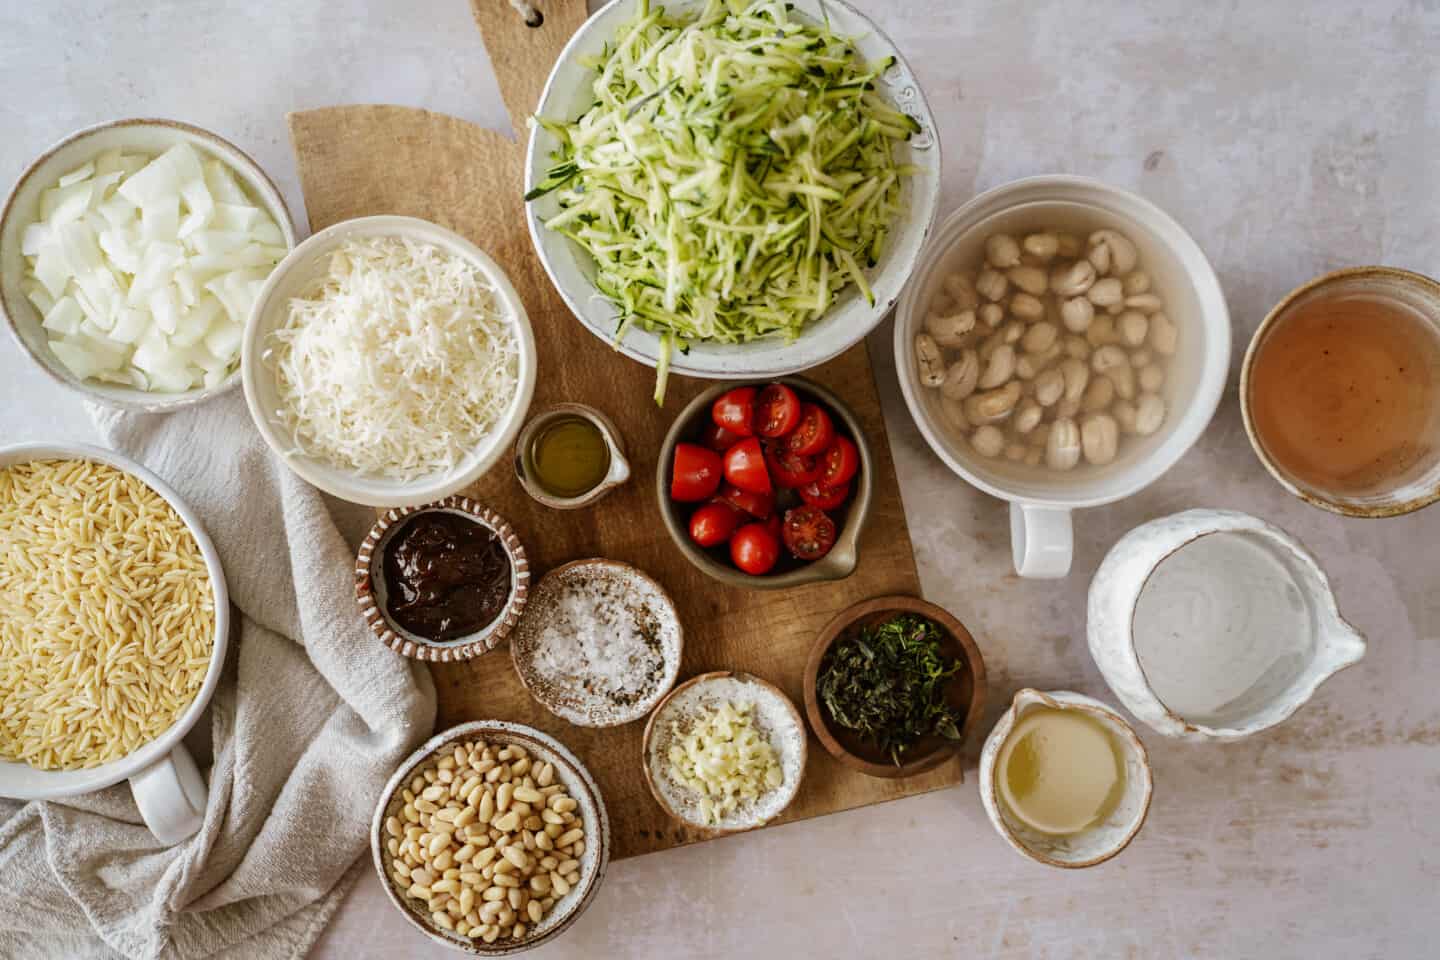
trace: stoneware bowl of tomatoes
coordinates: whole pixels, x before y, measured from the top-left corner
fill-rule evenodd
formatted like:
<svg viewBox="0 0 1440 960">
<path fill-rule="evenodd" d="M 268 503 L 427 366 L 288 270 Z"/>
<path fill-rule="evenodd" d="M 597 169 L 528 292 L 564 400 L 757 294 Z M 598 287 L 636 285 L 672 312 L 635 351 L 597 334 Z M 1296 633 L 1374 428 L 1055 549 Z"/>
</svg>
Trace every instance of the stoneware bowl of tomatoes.
<svg viewBox="0 0 1440 960">
<path fill-rule="evenodd" d="M 691 562 L 716 580 L 735 586 L 776 589 L 847 577 L 856 568 L 858 541 L 869 512 L 872 495 L 872 454 L 855 415 L 832 391 L 803 377 L 785 377 L 747 385 L 716 384 L 687 404 L 667 434 L 659 457 L 657 491 L 661 512 L 670 535 Z"/>
</svg>

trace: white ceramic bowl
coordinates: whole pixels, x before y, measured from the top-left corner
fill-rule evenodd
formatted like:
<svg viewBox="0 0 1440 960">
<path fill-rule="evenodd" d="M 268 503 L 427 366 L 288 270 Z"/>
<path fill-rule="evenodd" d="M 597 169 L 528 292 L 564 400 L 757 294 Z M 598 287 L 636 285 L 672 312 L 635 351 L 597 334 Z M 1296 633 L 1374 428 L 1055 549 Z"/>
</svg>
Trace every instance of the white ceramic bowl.
<svg viewBox="0 0 1440 960">
<path fill-rule="evenodd" d="M 1015 181 L 979 195 L 950 216 L 936 232 L 898 306 L 894 345 L 898 378 L 909 409 L 928 444 L 953 471 L 984 492 L 1011 502 L 1013 547 L 1016 569 L 1024 576 L 1059 577 L 1068 572 L 1072 550 L 1070 510 L 1109 503 L 1134 493 L 1161 477 L 1195 443 L 1212 418 L 1226 382 L 1231 346 L 1230 318 L 1224 296 L 1211 265 L 1189 234 L 1162 210 L 1137 195 L 1094 180 L 1067 176 L 1042 176 Z M 949 272 L 963 265 L 972 270 L 981 262 L 984 238 L 996 232 L 1022 233 L 1047 225 L 1088 232 L 1105 225 L 1122 231 L 1137 245 L 1142 267 L 1153 277 L 1153 290 L 1165 299 L 1165 311 L 1179 328 L 1180 346 L 1169 366 L 1163 391 L 1168 413 L 1161 429 L 1149 437 L 1126 437 L 1119 456 L 1104 468 L 1084 465 L 1065 473 L 980 456 L 947 426 L 942 415 L 940 393 L 920 384 L 914 353 L 914 339 L 922 330 L 927 306 Z"/>
<path fill-rule="evenodd" d="M 381 794 L 372 822 L 372 858 L 388 898 L 408 922 L 434 942 L 457 951 L 479 956 L 500 956 L 524 952 L 555 940 L 574 923 L 593 901 L 608 868 L 611 843 L 610 820 L 598 783 L 577 756 L 552 736 L 526 725 L 496 720 L 481 720 L 462 723 L 437 734 L 403 761 Z M 576 812 L 585 828 L 585 850 L 580 859 L 579 882 L 552 906 L 552 910 L 519 941 L 500 939 L 490 944 L 460 936 L 437 925 L 415 899 L 400 895 L 390 874 L 391 857 L 387 848 L 386 819 L 404 809 L 401 792 L 429 758 L 459 742 L 479 738 L 491 743 L 523 745 L 531 757 L 553 764 L 556 778 L 579 805 Z"/>
<path fill-rule="evenodd" d="M 255 424 L 271 449 L 301 478 L 327 493 L 348 501 L 382 507 L 405 506 L 439 500 L 471 485 L 508 453 L 528 411 L 534 389 L 538 361 L 532 330 L 522 301 L 500 266 L 476 245 L 448 229 L 421 219 L 398 216 L 373 216 L 340 222 L 307 238 L 278 265 L 261 290 L 245 328 L 241 362 L 246 400 Z M 276 382 L 263 357 L 266 337 L 286 320 L 288 303 L 329 267 L 329 255 L 348 239 L 379 236 L 399 237 L 433 245 L 471 262 L 488 277 L 507 309 L 514 313 L 519 344 L 519 374 L 516 394 L 489 435 L 454 468 L 439 474 L 406 481 L 369 475 L 336 466 L 298 451 L 292 435 L 273 414 L 280 406 Z"/>
<path fill-rule="evenodd" d="M 128 779 L 146 825 L 163 843 L 175 843 L 193 834 L 202 824 L 208 789 L 181 740 L 198 721 L 218 684 L 226 656 L 229 633 L 229 603 L 225 579 L 219 556 L 196 516 L 173 489 L 138 463 L 111 451 L 84 444 L 62 443 L 32 443 L 0 448 L 0 468 L 37 459 L 82 459 L 100 462 L 136 476 L 162 496 L 182 518 L 195 539 L 204 558 L 214 594 L 215 626 L 211 660 L 201 687 L 191 704 L 164 734 L 123 757 L 87 770 L 43 771 L 20 763 L 0 761 L 0 796 L 26 800 L 49 800 L 89 793 Z"/>
<path fill-rule="evenodd" d="M 22 291 L 25 264 L 20 241 L 24 228 L 37 219 L 40 196 L 63 175 L 95 158 L 101 152 L 118 147 L 157 155 L 181 142 L 188 142 L 203 154 L 220 159 L 234 172 L 252 199 L 269 213 L 281 231 L 289 248 L 296 244 L 295 227 L 279 191 L 257 164 L 237 147 L 213 133 L 183 123 L 159 119 L 125 119 L 80 130 L 51 147 L 27 168 L 10 192 L 0 219 L 0 314 L 6 318 L 12 334 L 33 360 L 59 384 L 81 392 L 95 401 L 117 408 L 150 412 L 166 411 L 196 403 L 232 389 L 240 380 L 239 367 L 216 386 L 177 393 L 148 392 L 131 387 L 78 378 L 57 359 L 49 347 L 41 316 Z"/>
<path fill-rule="evenodd" d="M 1003 713 L 983 745 L 979 762 L 979 786 L 982 804 L 998 833 L 1017 852 L 1047 866 L 1075 869 L 1094 866 L 1115 857 L 1129 845 L 1145 822 L 1153 794 L 1153 777 L 1146 749 L 1129 724 L 1114 709 L 1091 697 L 1068 691 L 1042 692 L 1027 688 L 1017 692 L 1010 707 Z M 999 757 L 1019 718 L 1032 709 L 1077 710 L 1101 724 L 1114 742 L 1125 770 L 1125 782 L 1114 808 L 1102 820 L 1073 835 L 1052 835 L 1034 829 L 1014 815 L 1004 800 L 998 779 L 1005 773 L 999 767 Z"/>
<path fill-rule="evenodd" d="M 893 55 L 897 62 L 880 78 L 879 93 L 920 124 L 922 131 L 910 139 L 903 161 L 917 166 L 920 172 L 906 179 L 903 196 L 905 212 L 899 215 L 878 265 L 867 274 L 877 302 L 871 307 L 851 285 L 826 313 L 791 344 L 777 338 L 739 344 L 693 342 L 688 353 L 673 355 L 670 369 L 676 373 L 708 379 L 766 378 L 799 372 L 836 357 L 868 334 L 894 306 L 930 231 L 938 205 L 941 152 L 934 119 L 918 82 L 894 44 L 866 17 L 844 0 L 795 0 L 796 11 L 815 22 L 828 21 L 836 34 L 855 37 L 860 56 L 870 61 Z M 544 229 L 543 220 L 558 213 L 558 199 L 552 194 L 527 204 L 527 219 L 537 254 L 558 291 L 584 326 L 607 343 L 614 343 L 615 307 L 598 293 L 593 281 L 595 265 L 589 254 L 567 237 Z M 591 106 L 594 72 L 579 63 L 581 57 L 598 55 L 620 27 L 633 18 L 636 0 L 614 0 L 589 18 L 563 50 L 543 90 L 536 113 L 547 118 L 572 120 Z M 526 171 L 526 191 L 542 180 L 559 143 L 551 133 L 536 125 L 529 140 Z M 637 327 L 631 329 L 617 347 L 622 353 L 653 368 L 658 363 L 660 338 Z M 666 5 L 671 12 L 690 12 L 703 6 L 698 0 L 680 0 Z"/>
</svg>

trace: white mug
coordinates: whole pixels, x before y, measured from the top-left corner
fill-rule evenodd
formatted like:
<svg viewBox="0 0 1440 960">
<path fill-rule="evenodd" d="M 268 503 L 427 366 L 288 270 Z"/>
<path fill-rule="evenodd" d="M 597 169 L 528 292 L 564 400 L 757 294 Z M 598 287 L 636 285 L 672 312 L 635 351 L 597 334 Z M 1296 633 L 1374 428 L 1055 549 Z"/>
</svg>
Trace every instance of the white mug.
<svg viewBox="0 0 1440 960">
<path fill-rule="evenodd" d="M 1017 572 L 1024 577 L 1057 578 L 1068 574 L 1073 553 L 1072 510 L 1108 503 L 1133 494 L 1157 479 L 1193 445 L 1211 420 L 1225 385 L 1231 348 L 1230 319 L 1219 281 L 1202 251 L 1184 229 L 1160 209 L 1138 196 L 1094 180 L 1067 176 L 1042 176 L 1015 181 L 982 194 L 960 208 L 938 229 L 899 303 L 895 328 L 895 353 L 899 382 L 918 427 L 936 454 L 961 477 L 987 493 L 1010 502 L 1013 557 Z M 1103 226 L 1119 230 L 1131 239 L 1180 336 L 1178 351 L 1170 363 L 1162 392 L 1168 410 L 1162 427 L 1149 437 L 1124 437 L 1117 460 L 1100 468 L 1083 464 L 1066 473 L 982 457 L 945 424 L 938 391 L 921 386 L 914 355 L 914 338 L 921 332 L 928 305 L 950 271 L 979 266 L 985 238 L 1000 231 L 1018 236 L 1046 227 L 1086 232 Z"/>
<path fill-rule="evenodd" d="M 40 459 L 83 459 L 101 462 L 138 477 L 166 500 L 186 523 L 204 558 L 214 594 L 215 630 L 210 663 L 201 687 L 193 701 L 166 732 L 126 756 L 92 768 L 73 770 L 41 770 L 22 763 L 0 761 L 0 796 L 24 800 L 53 800 L 89 793 L 128 779 L 142 818 L 155 837 L 165 845 L 176 843 L 198 832 L 203 820 L 209 791 L 182 740 L 198 720 L 218 684 L 228 647 L 229 623 L 228 593 L 218 553 L 194 514 L 174 490 L 145 468 L 119 454 L 90 445 L 67 443 L 33 443 L 0 448 L 0 468 Z"/>
</svg>

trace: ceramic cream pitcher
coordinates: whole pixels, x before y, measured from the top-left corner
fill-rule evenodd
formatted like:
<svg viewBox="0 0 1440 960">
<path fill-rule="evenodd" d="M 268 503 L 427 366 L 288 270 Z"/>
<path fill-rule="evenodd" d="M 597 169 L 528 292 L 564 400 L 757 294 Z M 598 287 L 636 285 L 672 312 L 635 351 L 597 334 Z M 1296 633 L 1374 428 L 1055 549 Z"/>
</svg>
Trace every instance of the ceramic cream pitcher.
<svg viewBox="0 0 1440 960">
<path fill-rule="evenodd" d="M 1193 509 L 1147 523 L 1129 532 L 1110 550 L 1091 583 L 1088 605 L 1088 638 L 1092 657 L 1117 697 L 1137 717 L 1160 734 L 1194 741 L 1239 739 L 1282 722 L 1308 700 L 1328 677 L 1361 659 L 1366 649 L 1364 637 L 1341 617 L 1327 577 L 1307 550 L 1281 529 L 1245 513 Z"/>
</svg>

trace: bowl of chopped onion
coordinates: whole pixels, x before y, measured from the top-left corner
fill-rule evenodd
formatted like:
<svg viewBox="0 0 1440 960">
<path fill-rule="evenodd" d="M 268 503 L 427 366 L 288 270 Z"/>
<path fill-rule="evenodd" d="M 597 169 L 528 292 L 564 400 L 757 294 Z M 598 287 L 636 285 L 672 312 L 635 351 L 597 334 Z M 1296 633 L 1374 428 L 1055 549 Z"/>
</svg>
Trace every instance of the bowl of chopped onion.
<svg viewBox="0 0 1440 960">
<path fill-rule="evenodd" d="M 26 169 L 11 191 L 0 216 L 0 313 L 22 348 L 55 380 L 109 406 L 159 412 L 201 401 L 239 383 L 240 336 L 252 303 L 269 272 L 295 244 L 295 229 L 279 191 L 253 160 L 231 143 L 210 132 L 171 120 L 127 119 L 80 130 L 49 149 Z"/>
<path fill-rule="evenodd" d="M 499 265 L 470 241 L 436 224 L 410 217 L 376 216 L 340 222 L 306 239 L 276 268 L 260 292 L 244 332 L 241 361 L 246 398 L 253 419 L 269 446 L 299 477 L 340 499 L 393 508 L 437 500 L 462 491 L 508 454 L 527 412 L 534 391 L 537 363 L 535 343 L 524 305 Z"/>
<path fill-rule="evenodd" d="M 791 374 L 834 358 L 864 337 L 895 304 L 931 229 L 939 196 L 940 146 L 933 117 L 915 77 L 891 41 L 866 17 L 842 0 L 755 4 L 740 13 L 722 2 L 615 0 L 586 21 L 560 55 L 541 96 L 526 156 L 527 215 L 534 246 L 554 285 L 585 327 L 630 357 L 657 368 L 657 402 L 669 371 L 710 379 L 755 379 Z"/>
</svg>

